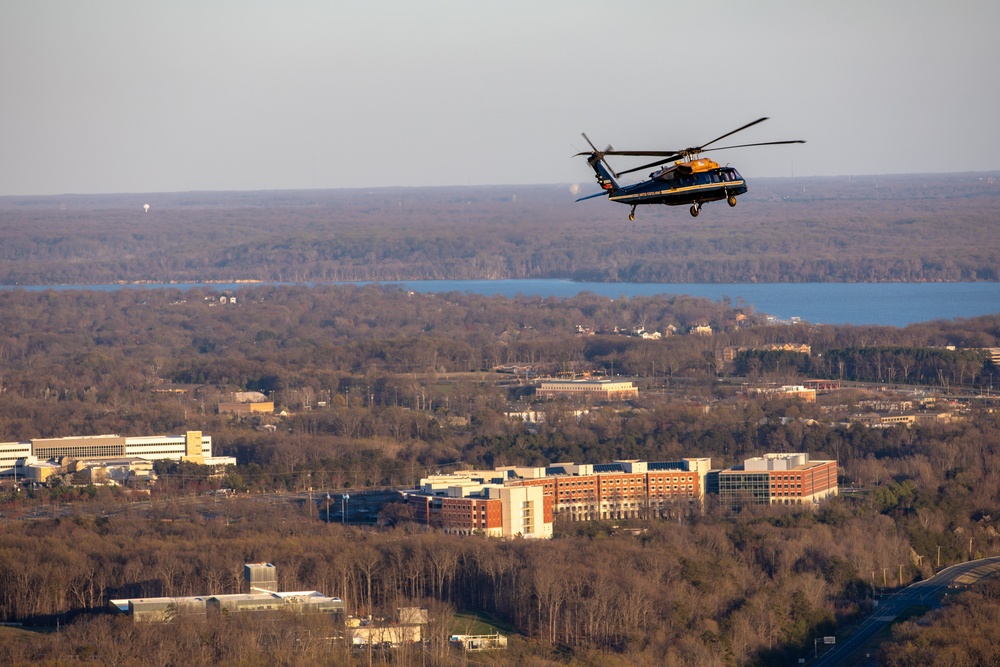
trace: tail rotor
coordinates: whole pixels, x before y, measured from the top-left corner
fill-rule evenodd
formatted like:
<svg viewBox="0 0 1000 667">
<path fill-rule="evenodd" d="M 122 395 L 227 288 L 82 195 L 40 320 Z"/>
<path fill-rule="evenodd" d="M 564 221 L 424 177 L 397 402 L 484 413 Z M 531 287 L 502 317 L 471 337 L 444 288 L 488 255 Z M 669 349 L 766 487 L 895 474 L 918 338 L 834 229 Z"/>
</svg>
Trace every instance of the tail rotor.
<svg viewBox="0 0 1000 667">
<path fill-rule="evenodd" d="M 610 144 L 602 151 L 597 149 L 595 145 L 585 133 L 581 133 L 591 148 L 592 152 L 581 152 L 576 154 L 576 156 L 587 156 L 587 161 L 595 172 L 596 178 L 603 192 L 596 195 L 592 195 L 581 199 L 586 199 L 604 194 L 608 194 L 618 189 L 618 185 L 616 181 L 618 175 L 605 159 L 606 154 L 613 152 L 613 148 Z"/>
</svg>

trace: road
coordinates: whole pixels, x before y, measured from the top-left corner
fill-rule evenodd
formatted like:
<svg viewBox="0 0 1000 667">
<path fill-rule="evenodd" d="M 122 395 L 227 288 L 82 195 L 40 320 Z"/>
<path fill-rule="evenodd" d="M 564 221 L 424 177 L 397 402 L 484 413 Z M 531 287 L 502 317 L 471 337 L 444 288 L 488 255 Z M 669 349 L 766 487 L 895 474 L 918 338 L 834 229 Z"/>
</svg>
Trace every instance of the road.
<svg viewBox="0 0 1000 667">
<path fill-rule="evenodd" d="M 938 572 L 934 577 L 911 585 L 880 601 L 879 607 L 855 629 L 851 634 L 810 664 L 814 667 L 833 667 L 841 665 L 859 665 L 865 662 L 864 657 L 852 655 L 870 639 L 895 620 L 906 609 L 916 606 L 939 606 L 941 598 L 951 589 L 969 585 L 1000 571 L 1000 555 L 950 566 Z"/>
</svg>

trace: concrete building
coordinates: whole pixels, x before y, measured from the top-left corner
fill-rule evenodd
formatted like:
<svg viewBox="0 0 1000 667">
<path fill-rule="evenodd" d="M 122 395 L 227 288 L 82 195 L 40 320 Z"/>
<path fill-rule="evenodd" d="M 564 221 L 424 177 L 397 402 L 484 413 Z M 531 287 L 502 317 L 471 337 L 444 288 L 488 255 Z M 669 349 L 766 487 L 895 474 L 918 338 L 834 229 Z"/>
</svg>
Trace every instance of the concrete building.
<svg viewBox="0 0 1000 667">
<path fill-rule="evenodd" d="M 831 392 L 841 389 L 841 384 L 839 380 L 819 379 L 809 379 L 803 381 L 803 386 L 809 389 L 814 389 L 817 393 L 822 392 Z"/>
<path fill-rule="evenodd" d="M 111 482 L 122 484 L 149 481 L 154 478 L 153 467 L 153 462 L 139 457 L 126 457 L 124 458 L 97 458 L 73 460 L 66 468 L 66 472 L 74 473 L 84 478 L 85 483 L 104 484 Z M 36 471 L 43 471 L 40 476 L 45 476 L 45 471 L 54 468 L 59 471 L 61 467 L 56 467 L 49 464 L 28 465 L 29 478 L 34 481 Z"/>
<path fill-rule="evenodd" d="M 527 537 L 552 538 L 552 523 L 551 518 L 547 517 L 544 510 L 544 497 L 541 489 L 528 487 L 511 487 L 505 486 L 495 490 L 500 502 L 503 536 L 515 536 L 519 535 Z M 491 497 L 494 495 L 491 488 Z"/>
<path fill-rule="evenodd" d="M 255 414 L 273 414 L 274 410 L 274 405 L 273 401 L 262 401 L 258 402 L 219 402 L 218 409 L 219 414 L 233 414 L 239 416 L 249 416 Z"/>
<path fill-rule="evenodd" d="M 743 464 L 717 473 L 718 491 L 722 505 L 734 510 L 747 505 L 800 504 L 818 504 L 821 500 L 838 494 L 837 461 L 827 460 L 811 461 L 807 453 L 770 453 L 762 456 L 746 459 Z"/>
<path fill-rule="evenodd" d="M 30 442 L 14 442 L 0 444 L 0 474 L 24 474 L 19 468 L 32 458 L 32 448 Z"/>
<path fill-rule="evenodd" d="M 536 392 L 539 397 L 551 398 L 561 396 L 591 397 L 602 400 L 621 400 L 637 397 L 638 389 L 632 381 L 628 380 L 594 379 L 573 379 L 571 380 L 545 380 L 541 382 Z"/>
<path fill-rule="evenodd" d="M 372 622 L 365 621 L 363 625 L 360 619 L 350 619 L 348 623 L 347 633 L 353 646 L 358 647 L 371 646 L 399 646 L 405 644 L 416 644 L 422 642 L 423 630 L 422 625 L 412 624 L 399 624 Z"/>
<path fill-rule="evenodd" d="M 408 504 L 414 507 L 415 517 L 418 522 L 439 527 L 446 532 L 457 534 L 481 533 L 493 537 L 518 537 L 547 539 L 552 537 L 552 524 L 551 509 L 547 511 L 542 488 L 515 488 L 504 485 L 502 476 L 493 471 L 463 471 L 452 476 L 437 476 L 421 480 L 421 488 L 404 494 Z"/>
<path fill-rule="evenodd" d="M 354 647 L 372 646 L 395 646 L 420 643 L 426 639 L 425 629 L 430 621 L 427 608 L 406 607 L 398 608 L 395 620 L 369 617 L 363 619 L 351 617 L 345 618 L 346 636 Z"/>
<path fill-rule="evenodd" d="M 16 442 L 0 443 L 0 475 L 28 476 L 28 467 L 35 464 L 50 462 L 63 462 L 68 460 L 132 459 L 184 461 L 213 466 L 237 464 L 234 457 L 213 457 L 211 437 L 199 431 L 189 431 L 181 435 L 131 436 L 105 435 L 34 439 L 28 442 Z"/>
<path fill-rule="evenodd" d="M 167 622 L 180 618 L 204 619 L 210 613 L 226 613 L 272 611 L 286 611 L 296 613 L 343 613 L 346 607 L 340 598 L 330 597 L 316 591 L 281 592 L 277 590 L 276 568 L 268 563 L 253 563 L 244 565 L 244 591 L 240 593 L 196 596 L 119 599 L 109 600 L 111 609 L 130 616 L 136 622 Z"/>
<path fill-rule="evenodd" d="M 748 393 L 753 394 L 758 394 L 773 398 L 791 398 L 801 400 L 808 403 L 816 403 L 817 390 L 803 385 L 784 385 L 779 387 L 760 387 L 748 388 Z"/>
<path fill-rule="evenodd" d="M 957 417 L 949 411 L 926 410 L 926 411 L 889 412 L 881 413 L 868 413 L 851 416 L 851 421 L 875 428 L 886 426 L 900 426 L 911 427 L 918 424 L 924 425 L 929 424 L 947 424 Z"/>
<path fill-rule="evenodd" d="M 470 652 L 492 650 L 505 650 L 508 644 L 507 637 L 498 633 L 493 634 L 481 635 L 472 635 L 458 634 L 450 636 L 449 642 L 457 648 L 466 652 Z"/>
<path fill-rule="evenodd" d="M 244 592 L 249 594 L 256 593 L 268 593 L 278 591 L 277 574 L 276 568 L 273 564 L 261 562 L 244 564 Z"/>
<path fill-rule="evenodd" d="M 168 622 L 181 618 L 204 619 L 211 613 L 226 613 L 272 611 L 287 611 L 297 613 L 344 613 L 344 603 L 338 598 L 331 598 L 315 591 L 246 594 L 242 593 L 205 596 L 142 598 L 115 600 L 108 601 L 112 609 L 129 616 L 136 622 Z"/>
</svg>

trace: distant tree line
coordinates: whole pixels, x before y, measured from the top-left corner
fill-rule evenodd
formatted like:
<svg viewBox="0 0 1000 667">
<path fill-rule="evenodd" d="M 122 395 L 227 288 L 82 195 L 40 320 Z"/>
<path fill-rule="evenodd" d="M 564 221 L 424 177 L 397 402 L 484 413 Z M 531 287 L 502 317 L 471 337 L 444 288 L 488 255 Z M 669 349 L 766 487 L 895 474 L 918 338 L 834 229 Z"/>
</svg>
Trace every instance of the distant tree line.
<svg viewBox="0 0 1000 667">
<path fill-rule="evenodd" d="M 143 199 L 130 195 L 23 197 L 0 199 L 0 285 L 82 284 L 140 280 L 161 282 L 222 280 L 303 281 L 554 278 L 618 282 L 756 282 L 997 281 L 1000 244 L 993 230 L 1000 188 L 979 174 L 846 178 L 756 179 L 736 210 L 709 207 L 696 222 L 682 208 L 650 207 L 633 223 L 626 222 L 627 209 L 601 200 L 577 204 L 566 186 L 521 186 L 238 193 L 157 194 L 148 213 L 143 213 Z"/>
<path fill-rule="evenodd" d="M 947 349 L 870 347 L 826 350 L 822 362 L 822 369 L 827 377 L 839 377 L 861 381 L 912 383 L 919 384 L 957 385 L 980 384 L 995 368 L 988 356 L 982 350 L 961 350 Z"/>
<path fill-rule="evenodd" d="M 794 374 L 804 377 L 837 379 L 861 382 L 873 382 L 946 386 L 989 386 L 993 373 L 1000 381 L 1000 372 L 984 349 L 909 348 L 891 347 L 854 347 L 823 350 L 816 355 L 780 350 L 746 350 L 738 353 L 734 362 L 734 371 L 737 375 L 755 377 L 766 375 L 780 376 Z"/>
</svg>

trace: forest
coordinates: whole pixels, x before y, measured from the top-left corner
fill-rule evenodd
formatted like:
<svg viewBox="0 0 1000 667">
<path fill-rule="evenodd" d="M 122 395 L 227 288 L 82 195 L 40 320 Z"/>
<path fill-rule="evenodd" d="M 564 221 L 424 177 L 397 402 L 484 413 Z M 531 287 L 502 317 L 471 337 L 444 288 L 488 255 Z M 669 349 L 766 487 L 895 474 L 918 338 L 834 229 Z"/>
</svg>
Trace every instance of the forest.
<svg viewBox="0 0 1000 667">
<path fill-rule="evenodd" d="M 518 186 L 227 193 L 193 193 L 0 198 L 0 285 L 103 284 L 125 282 L 280 281 L 289 282 L 451 279 L 563 278 L 584 281 L 689 283 L 758 282 L 997 281 L 1000 244 L 995 227 L 1000 187 L 991 173 L 754 180 L 736 208 L 712 205 L 695 221 L 683 207 L 640 207 L 635 223 L 627 220 L 628 208 L 602 200 L 575 203 L 570 186 Z"/>
<path fill-rule="evenodd" d="M 979 402 L 954 423 L 885 428 L 848 425 L 834 416 L 841 407 L 885 392 L 849 388 L 811 404 L 740 396 L 726 380 L 718 349 L 790 343 L 812 345 L 810 360 L 761 356 L 745 370 L 761 381 L 788 382 L 807 376 L 875 375 L 926 392 L 981 394 L 992 363 L 958 350 L 999 346 L 1000 316 L 905 327 L 768 326 L 742 305 L 671 295 L 616 300 L 585 294 L 569 299 L 409 293 L 396 287 L 246 287 L 231 304 L 211 290 L 0 291 L 0 437 L 5 441 L 69 435 L 174 433 L 196 428 L 212 435 L 216 453 L 236 456 L 240 465 L 217 480 L 195 465 L 163 466 L 149 503 L 136 503 L 128 489 L 90 486 L 0 490 L 0 621 L 61 628 L 58 633 L 0 629 L 0 664 L 357 664 L 366 660 L 338 642 L 337 618 L 217 618 L 205 624 L 136 625 L 106 613 L 108 598 L 235 592 L 244 561 L 273 562 L 284 590 L 317 590 L 344 598 L 351 614 L 389 616 L 401 605 L 432 609 L 431 643 L 419 650 L 375 657 L 403 664 L 460 664 L 445 642 L 455 612 L 484 614 L 513 637 L 509 651 L 481 658 L 488 664 L 569 665 L 785 665 L 811 653 L 814 637 L 836 632 L 870 610 L 879 588 L 930 575 L 939 551 L 943 565 L 996 552 L 1000 542 L 1000 414 Z M 556 539 L 544 543 L 449 536 L 407 522 L 405 511 L 394 510 L 388 526 L 365 528 L 324 523 L 317 508 L 303 502 L 259 502 L 276 493 L 411 486 L 430 472 L 461 467 L 711 456 L 716 468 L 768 451 L 802 451 L 839 461 L 841 485 L 861 489 L 814 510 L 766 508 L 730 514 L 709 502 L 704 512 L 678 506 L 673 520 L 556 524 Z M 590 405 L 580 417 L 567 401 L 542 402 L 493 367 L 514 364 L 549 372 L 594 370 L 634 376 L 644 389 L 629 405 Z M 266 391 L 286 416 L 239 418 L 216 413 L 216 403 L 235 390 Z M 959 652 L 968 633 L 932 639 L 924 626 L 902 624 L 888 645 L 884 665 L 929 643 Z M 577 324 L 591 329 L 684 327 L 707 322 L 719 333 L 711 337 L 678 335 L 655 341 L 619 335 L 579 336 Z M 992 599 L 987 588 L 938 611 L 942 623 L 988 609 Z M 545 422 L 532 427 L 505 415 L 525 408 L 545 412 Z M 238 492 L 224 501 L 183 502 L 222 486 Z"/>
</svg>

